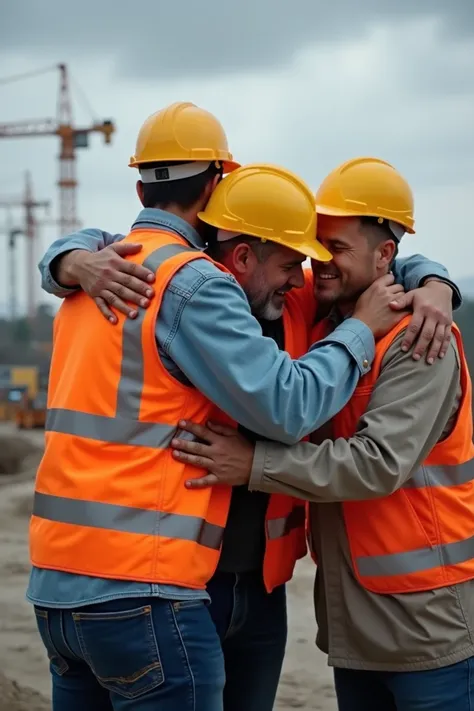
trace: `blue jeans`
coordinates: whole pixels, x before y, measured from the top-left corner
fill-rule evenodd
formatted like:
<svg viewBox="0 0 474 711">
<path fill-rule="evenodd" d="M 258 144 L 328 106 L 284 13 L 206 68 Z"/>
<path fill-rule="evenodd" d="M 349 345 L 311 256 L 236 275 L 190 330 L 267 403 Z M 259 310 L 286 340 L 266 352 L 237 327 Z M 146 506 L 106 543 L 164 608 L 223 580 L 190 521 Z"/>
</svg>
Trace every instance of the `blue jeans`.
<svg viewBox="0 0 474 711">
<path fill-rule="evenodd" d="M 39 630 L 50 659 L 53 687 L 53 711 L 153 711 L 248 711 L 272 711 L 282 666 L 287 636 L 286 595 L 284 586 L 277 588 L 270 594 L 266 593 L 260 574 L 237 574 L 217 573 L 208 584 L 211 606 L 201 602 L 172 602 L 158 598 L 124 599 L 67 610 L 35 608 Z"/>
<path fill-rule="evenodd" d="M 465 661 L 438 669 L 410 672 L 382 672 L 349 670 L 338 668 L 334 670 L 335 682 L 339 711 L 474 711 L 474 657 Z"/>
<path fill-rule="evenodd" d="M 211 599 L 210 611 L 222 643 L 225 663 L 226 681 L 224 692 L 224 711 L 272 711 L 278 686 L 285 650 L 287 635 L 286 593 L 284 584 L 269 594 L 265 590 L 261 573 L 230 574 L 217 572 L 207 586 Z"/>
<path fill-rule="evenodd" d="M 206 603 L 202 601 L 174 602 L 158 598 L 139 598 L 118 600 L 69 610 L 35 608 L 38 627 L 50 660 L 53 688 L 53 711 L 153 711 L 222 711 L 225 676 L 222 649 Z"/>
</svg>

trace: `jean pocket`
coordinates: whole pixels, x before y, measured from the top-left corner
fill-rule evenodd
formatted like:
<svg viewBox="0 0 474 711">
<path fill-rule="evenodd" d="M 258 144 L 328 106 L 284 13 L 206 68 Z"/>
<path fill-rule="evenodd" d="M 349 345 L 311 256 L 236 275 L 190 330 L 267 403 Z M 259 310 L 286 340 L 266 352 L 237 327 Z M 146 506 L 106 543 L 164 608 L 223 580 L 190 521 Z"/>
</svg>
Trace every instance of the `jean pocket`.
<svg viewBox="0 0 474 711">
<path fill-rule="evenodd" d="M 97 679 L 106 689 L 127 698 L 136 698 L 164 683 L 164 678 L 158 646 L 154 630 L 151 605 L 139 608 L 121 611 L 92 613 L 82 612 L 73 612 L 73 619 L 82 653 Z"/>
<path fill-rule="evenodd" d="M 49 614 L 47 610 L 39 609 L 35 607 L 34 609 L 39 633 L 47 652 L 51 667 L 57 674 L 61 676 L 67 672 L 69 668 L 69 666 L 65 659 L 58 653 L 55 647 L 51 636 Z"/>
</svg>

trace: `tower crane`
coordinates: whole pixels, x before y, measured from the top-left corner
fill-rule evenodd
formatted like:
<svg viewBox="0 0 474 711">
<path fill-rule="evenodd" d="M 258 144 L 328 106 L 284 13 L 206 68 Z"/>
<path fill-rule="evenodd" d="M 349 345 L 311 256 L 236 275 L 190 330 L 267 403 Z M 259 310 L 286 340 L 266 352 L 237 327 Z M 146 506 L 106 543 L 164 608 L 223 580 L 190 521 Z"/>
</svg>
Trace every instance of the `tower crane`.
<svg viewBox="0 0 474 711">
<path fill-rule="evenodd" d="M 98 121 L 84 127 L 78 128 L 74 126 L 70 93 L 68 72 L 66 64 L 60 64 L 54 68 L 59 70 L 60 78 L 57 118 L 37 119 L 0 124 L 0 138 L 13 138 L 47 136 L 58 136 L 60 140 L 59 169 L 59 230 L 60 236 L 64 236 L 77 228 L 78 223 L 77 219 L 76 196 L 78 182 L 76 176 L 76 149 L 88 147 L 88 138 L 91 133 L 99 133 L 103 135 L 105 143 L 109 145 L 115 126 L 111 120 Z M 1 84 L 29 77 L 43 72 L 35 72 L 28 74 L 1 80 Z"/>
<path fill-rule="evenodd" d="M 17 298 L 16 240 L 16 238 L 23 233 L 21 228 L 15 227 L 13 222 L 11 205 L 9 203 L 0 201 L 0 206 L 6 207 L 7 213 L 7 220 L 4 226 L 0 227 L 0 232 L 5 233 L 8 239 L 8 258 L 7 262 L 8 274 L 8 318 L 13 322 L 18 317 Z"/>
<path fill-rule="evenodd" d="M 49 210 L 50 202 L 45 200 L 39 201 L 34 199 L 30 172 L 25 173 L 25 190 L 22 198 L 0 199 L 0 206 L 5 208 L 9 211 L 14 207 L 22 207 L 24 211 L 24 223 L 22 229 L 16 228 L 10 223 L 7 231 L 9 240 L 9 253 L 10 279 L 9 286 L 10 318 L 15 318 L 17 300 L 16 269 L 15 255 L 16 237 L 22 233 L 26 239 L 27 314 L 30 319 L 34 318 L 36 312 L 35 273 L 37 226 L 35 214 L 36 209 L 41 208 Z"/>
</svg>

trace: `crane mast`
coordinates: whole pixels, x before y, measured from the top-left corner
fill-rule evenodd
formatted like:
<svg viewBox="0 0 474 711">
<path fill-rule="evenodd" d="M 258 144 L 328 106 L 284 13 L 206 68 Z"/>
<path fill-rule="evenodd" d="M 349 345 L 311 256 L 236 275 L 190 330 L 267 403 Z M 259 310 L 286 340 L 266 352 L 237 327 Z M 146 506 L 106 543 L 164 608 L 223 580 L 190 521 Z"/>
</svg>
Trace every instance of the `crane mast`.
<svg viewBox="0 0 474 711">
<path fill-rule="evenodd" d="M 110 144 L 115 127 L 111 120 L 95 121 L 81 128 L 74 125 L 68 70 L 66 64 L 60 64 L 53 68 L 59 71 L 59 88 L 56 119 L 52 118 L 25 120 L 0 124 L 0 138 L 14 139 L 19 138 L 57 136 L 60 140 L 58 185 L 59 191 L 59 214 L 57 222 L 59 229 L 59 237 L 74 231 L 79 225 L 77 214 L 77 193 L 78 183 L 76 173 L 76 153 L 78 149 L 87 148 L 89 135 L 93 133 L 102 134 L 105 144 Z M 28 297 L 28 312 L 30 316 L 35 313 L 35 301 L 33 287 L 35 280 L 35 248 L 36 234 L 33 208 L 42 204 L 34 201 L 31 194 L 31 180 L 27 177 L 26 194 L 22 204 L 25 209 L 25 236 L 27 240 L 27 280 L 29 292 Z M 26 78 L 43 72 L 34 72 L 29 74 L 0 81 L 1 84 Z"/>
<path fill-rule="evenodd" d="M 22 229 L 14 228 L 10 218 L 8 223 L 7 234 L 9 241 L 9 303 L 10 317 L 12 321 L 17 315 L 17 288 L 15 255 L 16 237 L 21 234 L 26 238 L 26 268 L 27 282 L 26 286 L 27 300 L 27 314 L 30 319 L 34 318 L 36 311 L 36 299 L 35 286 L 36 282 L 34 278 L 36 259 L 36 243 L 37 229 L 36 210 L 41 208 L 49 211 L 50 201 L 38 201 L 34 199 L 31 176 L 29 172 L 26 172 L 24 194 L 21 198 L 0 199 L 0 207 L 7 208 L 9 218 L 13 207 L 21 207 L 24 211 L 24 223 Z"/>
</svg>

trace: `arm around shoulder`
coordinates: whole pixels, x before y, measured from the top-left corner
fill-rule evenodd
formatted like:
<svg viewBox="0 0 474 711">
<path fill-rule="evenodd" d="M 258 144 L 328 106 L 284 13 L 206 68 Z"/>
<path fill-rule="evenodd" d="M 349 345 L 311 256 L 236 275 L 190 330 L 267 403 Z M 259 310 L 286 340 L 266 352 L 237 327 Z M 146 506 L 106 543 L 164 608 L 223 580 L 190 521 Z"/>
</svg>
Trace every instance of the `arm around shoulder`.
<svg viewBox="0 0 474 711">
<path fill-rule="evenodd" d="M 401 351 L 400 344 L 404 334 L 400 334 L 389 349 L 366 411 L 360 420 L 356 434 L 349 439 L 326 439 L 319 445 L 303 442 L 290 447 L 271 442 L 257 443 L 249 488 L 269 492 L 281 492 L 318 502 L 331 501 L 360 500 L 389 495 L 405 483 L 443 435 L 447 424 L 457 408 L 460 388 L 458 355 L 453 341 L 444 359 L 439 359 L 430 367 L 423 361 L 414 362 L 410 355 Z"/>
</svg>

